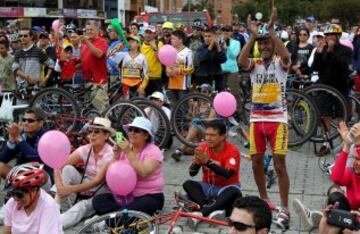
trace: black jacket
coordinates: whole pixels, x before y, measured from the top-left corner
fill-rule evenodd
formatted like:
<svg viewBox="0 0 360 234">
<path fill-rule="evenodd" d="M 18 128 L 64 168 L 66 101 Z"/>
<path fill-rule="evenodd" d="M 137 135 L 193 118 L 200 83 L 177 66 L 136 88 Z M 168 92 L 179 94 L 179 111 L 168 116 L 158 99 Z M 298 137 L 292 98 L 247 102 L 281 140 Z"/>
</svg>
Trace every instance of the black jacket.
<svg viewBox="0 0 360 234">
<path fill-rule="evenodd" d="M 208 50 L 208 45 L 203 44 L 205 45 L 201 46 L 197 52 L 198 52 L 200 63 L 200 67 L 198 73 L 199 76 L 205 76 L 214 75 L 222 73 L 221 66 L 222 63 L 226 62 L 227 59 L 224 51 L 218 52 L 216 47 L 215 46 L 212 50 Z"/>
<path fill-rule="evenodd" d="M 349 76 L 351 72 L 350 67 L 352 60 L 352 53 L 351 49 L 338 43 L 335 47 L 333 52 L 329 53 L 327 51 L 327 46 L 323 47 L 322 53 L 315 53 L 313 65 L 312 66 L 313 70 L 318 71 L 319 73 L 320 82 L 324 84 L 330 85 L 338 90 L 342 93 L 347 94 L 350 88 L 350 81 Z"/>
</svg>

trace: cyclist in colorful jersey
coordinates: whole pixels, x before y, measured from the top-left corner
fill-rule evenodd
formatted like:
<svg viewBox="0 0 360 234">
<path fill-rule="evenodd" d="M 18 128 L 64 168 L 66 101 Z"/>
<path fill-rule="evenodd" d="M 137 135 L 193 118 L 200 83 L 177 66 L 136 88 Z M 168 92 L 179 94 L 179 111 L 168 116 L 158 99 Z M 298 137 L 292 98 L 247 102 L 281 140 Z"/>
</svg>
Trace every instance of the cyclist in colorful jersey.
<svg viewBox="0 0 360 234">
<path fill-rule="evenodd" d="M 172 108 L 174 109 L 176 102 L 186 95 L 187 91 L 191 84 L 191 74 L 193 71 L 193 58 L 192 51 L 184 45 L 185 38 L 186 36 L 184 32 L 179 30 L 177 30 L 172 33 L 171 39 L 171 43 L 173 47 L 177 50 L 177 60 L 175 65 L 171 67 L 166 67 L 166 73 L 169 77 L 169 81 L 168 86 L 169 92 L 167 93 L 171 103 Z"/>
<path fill-rule="evenodd" d="M 285 157 L 288 151 L 288 142 L 287 109 L 285 95 L 287 72 L 290 65 L 290 55 L 280 38 L 278 38 L 274 29 L 274 22 L 277 16 L 276 9 L 274 8 L 268 25 L 264 25 L 264 27 L 257 29 L 256 25 L 249 20 L 248 27 L 252 34 L 248 42 L 240 54 L 239 61 L 241 67 L 249 71 L 252 85 L 252 101 L 250 117 L 250 151 L 255 179 L 261 198 L 269 201 L 265 183 L 264 164 L 263 159 L 266 149 L 267 142 L 269 142 L 272 150 L 275 167 L 279 180 L 279 184 L 281 208 L 276 217 L 276 222 L 282 229 L 288 229 L 290 216 L 288 206 L 289 180 L 286 165 Z M 248 59 L 254 42 L 257 41 L 261 55 L 261 59 Z M 278 56 L 274 56 L 276 51 Z"/>
<path fill-rule="evenodd" d="M 43 165 L 36 162 L 31 162 L 14 167 L 7 176 L 7 183 L 5 187 L 10 188 L 9 194 L 12 196 L 7 202 L 5 206 L 5 217 L 4 222 L 5 224 L 3 234 L 49 234 L 47 233 L 59 234 L 63 233 L 59 207 L 50 195 L 40 188 L 47 183 L 48 176 L 43 168 Z"/>
<path fill-rule="evenodd" d="M 226 140 L 226 127 L 225 123 L 218 121 L 212 121 L 207 123 L 205 134 L 206 141 L 200 144 L 195 150 L 194 159 L 189 168 L 189 173 L 193 178 L 201 168 L 203 172 L 202 181 L 187 180 L 183 185 L 183 187 L 189 198 L 200 206 L 200 210 L 193 213 L 214 218 L 219 215 L 224 215 L 224 209 L 227 216 L 229 216 L 235 199 L 241 196 L 240 173 L 240 155 L 237 147 Z"/>
<path fill-rule="evenodd" d="M 125 97 L 141 96 L 144 97 L 145 95 L 145 89 L 148 83 L 148 68 L 146 58 L 143 54 L 140 53 L 140 42 L 141 44 L 139 37 L 131 36 L 127 38 L 130 45 L 130 52 L 118 52 L 114 54 L 111 58 L 117 65 L 122 64 L 121 68 L 122 72 L 123 93 Z"/>
</svg>

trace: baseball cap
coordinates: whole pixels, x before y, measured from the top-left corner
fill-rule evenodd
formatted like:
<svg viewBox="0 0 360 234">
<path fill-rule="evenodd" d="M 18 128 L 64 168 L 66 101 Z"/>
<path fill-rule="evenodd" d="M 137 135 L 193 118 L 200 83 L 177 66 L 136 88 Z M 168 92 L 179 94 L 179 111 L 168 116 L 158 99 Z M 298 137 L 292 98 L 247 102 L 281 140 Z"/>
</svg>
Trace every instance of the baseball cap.
<svg viewBox="0 0 360 234">
<path fill-rule="evenodd" d="M 315 17 L 314 16 L 310 16 L 306 18 L 306 21 L 311 22 L 315 22 Z"/>
<path fill-rule="evenodd" d="M 153 93 L 149 98 L 153 98 L 158 99 L 163 102 L 164 101 L 164 97 L 163 93 L 157 91 Z"/>
<path fill-rule="evenodd" d="M 138 41 L 136 42 L 141 43 L 141 41 L 139 37 L 135 36 L 128 36 L 127 39 L 128 41 L 133 40 Z"/>
<path fill-rule="evenodd" d="M 37 32 L 41 32 L 42 30 L 43 29 L 39 26 L 33 26 L 32 29 L 33 30 Z"/>
<path fill-rule="evenodd" d="M 156 32 L 156 28 L 152 25 L 148 25 L 144 27 L 144 31 L 146 32 L 147 31 L 152 31 L 150 32 L 155 33 Z"/>
</svg>

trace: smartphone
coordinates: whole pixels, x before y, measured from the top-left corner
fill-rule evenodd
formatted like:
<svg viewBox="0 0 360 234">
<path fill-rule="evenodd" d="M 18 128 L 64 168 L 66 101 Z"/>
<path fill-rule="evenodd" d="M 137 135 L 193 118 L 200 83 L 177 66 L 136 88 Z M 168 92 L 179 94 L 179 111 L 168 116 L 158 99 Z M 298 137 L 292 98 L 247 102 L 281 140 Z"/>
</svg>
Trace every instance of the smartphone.
<svg viewBox="0 0 360 234">
<path fill-rule="evenodd" d="M 348 211 L 337 209 L 331 209 L 328 216 L 327 223 L 334 226 L 343 228 L 347 228 L 353 231 L 356 226 L 355 221 L 356 215 Z"/>
<path fill-rule="evenodd" d="M 122 141 L 123 136 L 122 132 L 117 132 L 116 135 L 116 141 L 117 143 L 121 143 Z"/>
</svg>

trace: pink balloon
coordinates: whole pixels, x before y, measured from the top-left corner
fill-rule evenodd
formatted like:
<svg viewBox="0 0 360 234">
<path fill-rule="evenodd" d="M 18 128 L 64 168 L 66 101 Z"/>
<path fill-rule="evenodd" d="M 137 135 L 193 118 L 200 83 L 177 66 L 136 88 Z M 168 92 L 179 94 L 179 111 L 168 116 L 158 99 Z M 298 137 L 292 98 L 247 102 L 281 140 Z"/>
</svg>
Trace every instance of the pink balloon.
<svg viewBox="0 0 360 234">
<path fill-rule="evenodd" d="M 347 39 L 340 39 L 340 43 L 345 46 L 349 47 L 350 49 L 354 50 L 354 47 L 351 41 Z"/>
<path fill-rule="evenodd" d="M 170 67 L 175 65 L 176 63 L 177 55 L 177 51 L 173 46 L 169 45 L 164 45 L 159 51 L 158 56 L 160 61 L 163 65 L 168 66 Z"/>
<path fill-rule="evenodd" d="M 57 20 L 54 20 L 52 24 L 52 28 L 54 32 L 58 32 L 60 28 L 60 22 L 57 18 Z"/>
<path fill-rule="evenodd" d="M 68 138 L 65 134 L 60 131 L 53 130 L 45 133 L 40 139 L 38 145 L 38 152 L 43 162 L 50 167 L 56 169 L 63 167 L 69 155 L 71 150 L 71 146 L 70 142 Z"/>
<path fill-rule="evenodd" d="M 214 99 L 213 105 L 216 112 L 218 114 L 224 117 L 228 117 L 234 114 L 235 111 L 237 106 L 237 102 L 235 98 L 231 93 L 227 92 L 219 92 Z"/>
<path fill-rule="evenodd" d="M 124 196 L 125 196 L 131 193 L 134 189 L 136 185 L 137 181 L 137 176 L 135 170 L 127 163 L 123 161 L 116 161 L 109 166 L 106 173 L 106 181 L 108 186 L 113 193 L 117 195 Z"/>
</svg>

